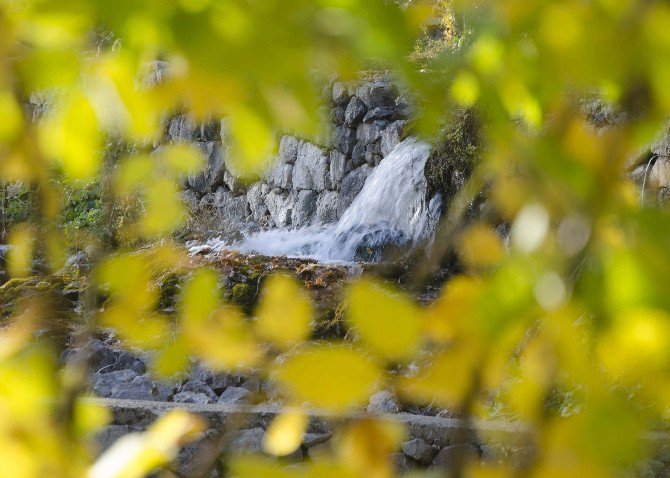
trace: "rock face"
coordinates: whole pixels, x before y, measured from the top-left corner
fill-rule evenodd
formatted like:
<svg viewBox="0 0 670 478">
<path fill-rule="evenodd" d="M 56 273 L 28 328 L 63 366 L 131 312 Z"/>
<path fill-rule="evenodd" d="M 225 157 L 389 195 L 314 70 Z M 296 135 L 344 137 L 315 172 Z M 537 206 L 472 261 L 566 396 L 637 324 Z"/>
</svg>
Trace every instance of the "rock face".
<svg viewBox="0 0 670 478">
<path fill-rule="evenodd" d="M 269 228 L 299 228 L 336 222 L 360 191 L 373 168 L 399 143 L 408 114 L 408 106 L 400 96 L 397 87 L 389 80 L 381 79 L 367 82 L 336 82 L 328 87 L 333 128 L 329 144 L 318 145 L 290 135 L 281 136 L 277 155 L 260 182 L 245 184 L 235 172 L 227 157 L 227 122 L 197 124 L 190 115 L 182 114 L 168 120 L 165 131 L 166 141 L 194 143 L 207 158 L 207 169 L 186 179 L 187 190 L 182 193 L 183 200 L 193 212 L 214 208 L 221 222 L 242 227 Z"/>
</svg>

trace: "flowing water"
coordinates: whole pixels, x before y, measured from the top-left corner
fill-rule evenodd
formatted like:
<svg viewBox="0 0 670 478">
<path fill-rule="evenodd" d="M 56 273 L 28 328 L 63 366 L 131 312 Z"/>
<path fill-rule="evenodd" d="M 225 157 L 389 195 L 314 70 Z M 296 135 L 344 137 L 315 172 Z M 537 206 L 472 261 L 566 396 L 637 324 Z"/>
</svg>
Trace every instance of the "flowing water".
<svg viewBox="0 0 670 478">
<path fill-rule="evenodd" d="M 344 261 L 378 261 L 386 248 L 414 246 L 431 237 L 439 216 L 441 205 L 441 197 L 437 196 L 427 203 L 427 182 L 423 171 L 430 152 L 428 145 L 413 138 L 408 138 L 399 144 L 373 171 L 367 179 L 361 191 L 337 223 L 300 229 L 273 229 L 250 234 L 240 242 L 220 248 L 248 253 L 259 253 L 263 255 L 312 258 L 323 262 Z"/>
</svg>

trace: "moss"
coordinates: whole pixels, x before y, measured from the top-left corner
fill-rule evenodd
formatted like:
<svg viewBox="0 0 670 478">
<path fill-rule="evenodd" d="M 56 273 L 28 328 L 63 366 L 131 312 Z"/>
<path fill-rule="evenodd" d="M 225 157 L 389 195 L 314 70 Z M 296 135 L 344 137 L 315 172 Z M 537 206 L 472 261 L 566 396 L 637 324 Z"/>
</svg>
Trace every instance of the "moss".
<svg viewBox="0 0 670 478">
<path fill-rule="evenodd" d="M 426 164 L 425 174 L 428 182 L 429 195 L 431 196 L 439 192 L 447 202 L 463 187 L 471 174 L 482 153 L 482 133 L 477 111 L 469 109 L 457 109 L 446 121 L 437 137 L 431 154 Z"/>
<path fill-rule="evenodd" d="M 237 283 L 230 288 L 227 294 L 227 299 L 231 302 L 235 304 L 243 306 L 247 306 L 251 305 L 254 301 L 256 294 L 256 288 L 248 284 L 244 283 Z"/>
</svg>

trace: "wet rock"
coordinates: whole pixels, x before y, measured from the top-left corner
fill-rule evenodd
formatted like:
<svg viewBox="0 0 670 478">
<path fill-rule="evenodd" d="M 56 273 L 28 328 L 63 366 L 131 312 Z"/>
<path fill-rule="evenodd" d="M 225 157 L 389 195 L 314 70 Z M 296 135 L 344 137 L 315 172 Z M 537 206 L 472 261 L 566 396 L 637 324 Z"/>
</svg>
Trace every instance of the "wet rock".
<svg viewBox="0 0 670 478">
<path fill-rule="evenodd" d="M 327 224 L 336 222 L 338 218 L 338 207 L 340 194 L 334 191 L 326 191 L 319 196 L 316 202 L 315 224 Z"/>
<path fill-rule="evenodd" d="M 354 127 L 361 122 L 367 111 L 367 107 L 358 97 L 354 96 L 351 99 L 345 111 L 344 123 L 350 127 Z"/>
<path fill-rule="evenodd" d="M 334 188 L 335 189 L 339 189 L 340 184 L 345 175 L 353 169 L 352 162 L 347 160 L 347 157 L 339 151 L 334 150 L 330 152 L 330 174 L 331 182 Z"/>
<path fill-rule="evenodd" d="M 278 157 L 279 161 L 285 164 L 294 164 L 297 158 L 298 151 L 301 143 L 299 139 L 293 136 L 286 135 L 281 138 L 279 146 Z"/>
<path fill-rule="evenodd" d="M 356 130 L 344 125 L 336 127 L 333 132 L 333 147 L 342 153 L 347 156 L 351 154 L 356 143 Z"/>
<path fill-rule="evenodd" d="M 450 468 L 454 466 L 459 459 L 468 460 L 478 459 L 479 455 L 478 449 L 473 445 L 468 443 L 466 444 L 461 444 L 451 445 L 444 448 L 439 452 L 433 461 L 433 466 L 439 468 Z"/>
<path fill-rule="evenodd" d="M 363 165 L 347 174 L 343 180 L 341 185 L 338 206 L 338 217 L 341 217 L 344 212 L 351 204 L 363 187 L 367 178 L 372 171 L 372 168 L 368 165 Z"/>
<path fill-rule="evenodd" d="M 382 132 L 380 146 L 382 156 L 385 157 L 399 144 L 402 133 L 403 128 L 406 123 L 405 121 L 396 121 L 392 123 Z"/>
<path fill-rule="evenodd" d="M 373 227 L 368 232 L 363 235 L 355 250 L 355 260 L 362 262 L 377 262 L 393 258 L 399 256 L 410 245 L 410 241 L 403 232 L 395 229 L 386 223 L 382 222 Z"/>
<path fill-rule="evenodd" d="M 216 403 L 223 404 L 232 404 L 247 403 L 249 398 L 252 394 L 247 389 L 240 387 L 230 387 L 223 391 L 223 392 Z"/>
<path fill-rule="evenodd" d="M 303 143 L 298 152 L 298 156 L 293 171 L 293 187 L 296 189 L 308 189 L 321 191 L 322 190 L 331 188 L 329 173 L 329 158 L 322 149 L 310 143 Z"/>
<path fill-rule="evenodd" d="M 302 190 L 298 192 L 295 207 L 292 212 L 291 220 L 291 224 L 296 227 L 303 227 L 311 224 L 314 215 L 316 211 L 316 207 L 318 194 L 314 191 L 308 190 Z"/>
<path fill-rule="evenodd" d="M 388 414 L 399 413 L 400 408 L 394 396 L 390 391 L 383 390 L 371 396 L 366 410 L 371 413 Z"/>
<path fill-rule="evenodd" d="M 402 443 L 402 450 L 404 454 L 422 464 L 426 465 L 430 464 L 435 457 L 438 451 L 419 437 L 412 440 Z"/>
</svg>

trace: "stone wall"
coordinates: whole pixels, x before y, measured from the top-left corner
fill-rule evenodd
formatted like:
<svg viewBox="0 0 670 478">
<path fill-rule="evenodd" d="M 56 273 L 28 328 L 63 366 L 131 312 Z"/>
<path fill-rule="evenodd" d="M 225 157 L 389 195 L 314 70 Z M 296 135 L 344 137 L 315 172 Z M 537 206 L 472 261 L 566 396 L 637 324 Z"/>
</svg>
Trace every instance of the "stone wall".
<svg viewBox="0 0 670 478">
<path fill-rule="evenodd" d="M 183 197 L 194 212 L 216 210 L 221 225 L 250 225 L 264 228 L 281 227 L 299 227 L 336 222 L 361 190 L 367 177 L 379 163 L 398 143 L 409 114 L 409 105 L 401 96 L 394 83 L 384 78 L 373 81 L 349 83 L 335 82 L 325 88 L 332 120 L 330 144 L 320 145 L 289 135 L 281 137 L 277 158 L 261 180 L 247 186 L 239 180 L 227 160 L 226 123 L 196 125 L 187 114 L 174 117 L 167 124 L 166 137 L 169 142 L 185 141 L 195 143 L 209 160 L 206 171 L 188 178 Z"/>
</svg>

